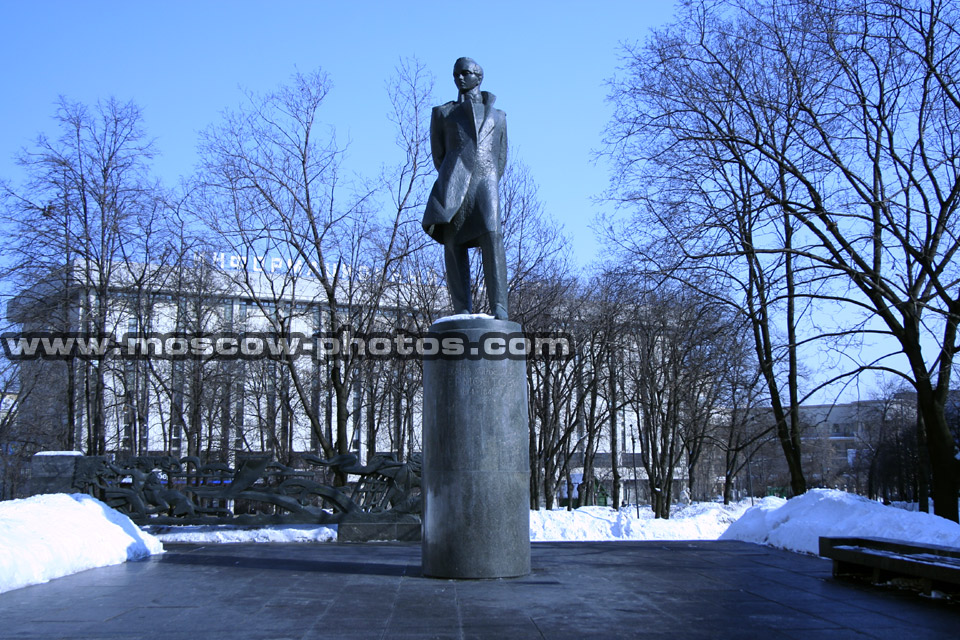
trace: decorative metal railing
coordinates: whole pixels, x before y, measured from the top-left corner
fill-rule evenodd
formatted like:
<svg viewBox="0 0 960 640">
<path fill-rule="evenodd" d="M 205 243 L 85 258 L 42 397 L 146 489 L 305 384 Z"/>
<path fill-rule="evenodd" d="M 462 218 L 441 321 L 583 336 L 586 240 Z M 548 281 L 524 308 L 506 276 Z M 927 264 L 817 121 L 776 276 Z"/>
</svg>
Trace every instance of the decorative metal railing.
<svg viewBox="0 0 960 640">
<path fill-rule="evenodd" d="M 375 521 L 405 514 L 420 514 L 420 457 L 403 462 L 378 455 L 362 466 L 355 454 L 344 454 L 328 460 L 306 453 L 302 458 L 313 469 L 293 469 L 262 455 L 241 459 L 234 468 L 222 463 L 203 464 L 198 457 L 142 456 L 122 461 L 110 461 L 102 457 L 81 457 L 77 459 L 73 482 L 74 488 L 94 495 L 140 524 L 228 524 L 251 525 L 294 523 L 336 523 L 349 516 Z M 357 480 L 339 488 L 315 479 L 329 476 L 331 471 L 342 477 L 357 476 Z"/>
</svg>

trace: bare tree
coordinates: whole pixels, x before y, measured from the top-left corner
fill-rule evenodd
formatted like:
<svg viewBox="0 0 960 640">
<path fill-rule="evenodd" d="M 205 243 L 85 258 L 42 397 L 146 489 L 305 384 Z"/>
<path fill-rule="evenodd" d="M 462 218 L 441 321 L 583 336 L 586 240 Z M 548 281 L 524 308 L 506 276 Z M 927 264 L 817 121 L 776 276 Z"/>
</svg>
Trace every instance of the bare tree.
<svg viewBox="0 0 960 640">
<path fill-rule="evenodd" d="M 735 482 L 761 447 L 767 443 L 776 429 L 777 419 L 769 420 L 770 411 L 765 408 L 766 396 L 764 392 L 763 374 L 751 355 L 753 339 L 749 324 L 745 322 L 734 322 L 731 338 L 726 345 L 725 353 L 718 355 L 721 395 L 717 417 L 719 423 L 711 438 L 723 459 L 723 488 L 722 493 L 724 504 L 729 504 L 732 498 Z"/>
<path fill-rule="evenodd" d="M 703 450 L 716 408 L 721 384 L 719 366 L 729 320 L 720 305 L 707 299 L 695 290 L 674 285 L 647 289 L 644 283 L 627 279 L 621 284 L 634 292 L 629 321 L 624 329 L 624 357 L 621 364 L 625 379 L 624 403 L 635 416 L 639 438 L 641 462 L 647 474 L 654 514 L 658 518 L 668 518 L 674 497 L 674 480 L 683 463 L 696 465 Z"/>
<path fill-rule="evenodd" d="M 900 2 L 889 0 L 867 4 L 837 0 L 829 2 L 738 2 L 688 6 L 678 24 L 657 34 L 643 47 L 628 51 L 628 78 L 614 90 L 624 99 L 614 132 L 623 167 L 640 158 L 632 144 L 653 130 L 663 148 L 696 148 L 713 160 L 696 178 L 703 185 L 722 183 L 725 172 L 738 171 L 749 177 L 750 195 L 761 203 L 768 224 L 784 219 L 777 255 L 799 261 L 819 287 L 799 294 L 830 301 L 849 314 L 823 333 L 881 333 L 892 339 L 906 364 L 905 372 L 883 359 L 860 364 L 904 375 L 916 389 L 930 452 L 936 512 L 956 521 L 960 463 L 943 411 L 955 349 L 958 312 L 955 219 L 960 188 L 960 165 L 956 124 L 960 103 L 956 83 L 960 37 L 956 29 L 958 6 L 949 2 Z"/>
<path fill-rule="evenodd" d="M 926 492 L 921 489 L 923 468 L 918 459 L 920 454 L 915 394 L 910 391 L 899 378 L 887 378 L 878 388 L 869 404 L 863 429 L 858 433 L 856 456 L 853 462 L 853 471 L 860 489 L 864 494 L 873 499 L 880 499 L 887 503 L 894 500 L 909 502 L 920 502 L 926 499 Z M 924 511 L 925 504 L 919 506 Z"/>
<path fill-rule="evenodd" d="M 592 425 L 598 428 L 602 423 L 597 417 L 600 394 L 596 387 L 600 379 L 597 370 L 594 348 L 601 348 L 604 343 L 590 340 L 598 333 L 597 325 L 592 322 L 595 311 L 591 309 L 592 301 L 582 287 L 570 282 L 564 299 L 551 301 L 551 316 L 523 326 L 528 331 L 550 331 L 563 332 L 574 338 L 577 352 L 574 358 L 535 357 L 527 361 L 529 432 L 529 449 L 531 473 L 531 508 L 538 508 L 542 502 L 548 509 L 553 507 L 563 485 L 567 487 L 567 496 L 571 498 L 574 487 L 570 475 L 573 467 L 583 465 L 586 485 L 581 488 L 581 497 L 593 494 L 588 478 L 599 439 L 597 432 L 587 428 Z"/>
<path fill-rule="evenodd" d="M 379 185 L 345 184 L 340 171 L 343 152 L 332 133 L 325 133 L 319 122 L 319 110 L 331 84 L 323 72 L 295 76 L 291 84 L 265 97 L 249 96 L 249 103 L 203 135 L 204 166 L 196 205 L 204 219 L 232 245 L 234 252 L 246 257 L 245 267 L 234 271 L 236 284 L 249 293 L 271 331 L 288 337 L 298 322 L 313 322 L 315 330 L 335 337 L 347 345 L 350 336 L 375 330 L 397 305 L 401 263 L 420 239 L 408 231 L 417 221 L 422 185 L 430 162 L 425 147 L 425 105 L 429 104 L 429 82 L 421 67 L 415 63 L 401 67 L 391 93 L 404 157 L 400 168 L 386 179 L 395 206 L 381 214 L 374 208 Z M 292 357 L 283 360 L 294 394 L 306 411 L 315 440 L 327 456 L 349 452 L 352 440 L 348 428 L 354 405 L 350 395 L 362 392 L 362 354 L 346 346 L 323 362 L 322 372 L 334 393 L 335 433 L 327 433 L 313 400 L 309 376 Z"/>
<path fill-rule="evenodd" d="M 43 403 L 48 381 L 41 375 L 23 375 L 18 364 L 5 359 L 0 367 L 0 500 L 26 497 L 30 461 L 33 454 L 48 447 L 56 449 L 66 447 L 65 434 L 57 420 L 27 421 L 20 420 L 19 412 L 25 402 Z"/>
<path fill-rule="evenodd" d="M 608 143 L 618 171 L 614 179 L 615 197 L 634 206 L 634 215 L 626 223 L 613 227 L 607 237 L 640 272 L 682 283 L 722 302 L 749 320 L 756 356 L 776 420 L 778 438 L 791 475 L 791 485 L 794 495 L 807 490 L 802 467 L 798 352 L 797 267 L 788 245 L 794 242 L 794 223 L 786 216 L 777 217 L 751 173 L 725 161 L 724 148 L 714 140 L 693 134 L 674 135 L 674 131 L 694 131 L 706 115 L 678 99 L 675 87 L 664 87 L 658 78 L 683 42 L 665 33 L 644 49 L 627 48 L 628 76 L 614 83 L 612 97 L 617 109 L 608 131 Z M 725 114 L 735 107 L 725 100 L 708 105 Z M 705 98 L 692 88 L 692 103 Z"/>
<path fill-rule="evenodd" d="M 41 135 L 32 148 L 23 152 L 18 160 L 30 177 L 21 190 L 5 190 L 5 217 L 14 227 L 14 240 L 3 247 L 9 269 L 6 275 L 19 292 L 17 303 L 22 317 L 61 301 L 59 314 L 32 314 L 44 320 L 44 328 L 102 336 L 116 332 L 111 323 L 111 290 L 123 268 L 124 248 L 138 246 L 144 230 L 164 209 L 156 185 L 150 178 L 147 164 L 155 152 L 144 130 L 141 113 L 135 105 L 110 99 L 90 107 L 61 98 L 55 118 L 60 134 L 54 140 Z M 86 425 L 87 452 L 94 455 L 105 453 L 106 381 L 110 363 L 99 359 L 67 360 L 65 377 L 68 444 L 79 447 L 82 425 Z"/>
<path fill-rule="evenodd" d="M 417 59 L 402 59 L 386 84 L 391 107 L 388 117 L 395 127 L 395 146 L 403 154 L 399 163 L 385 168 L 381 175 L 381 186 L 389 201 L 383 208 L 393 217 L 390 234 L 381 239 L 381 256 L 394 251 L 397 259 L 389 266 L 393 285 L 384 301 L 389 303 L 375 323 L 378 330 L 399 336 L 424 333 L 441 308 L 442 272 L 429 254 L 430 239 L 423 231 L 419 220 L 428 197 L 433 166 L 430 158 L 429 121 L 433 99 L 433 77 Z M 414 450 L 417 427 L 414 423 L 415 410 L 421 400 L 422 362 L 408 357 L 394 357 L 384 361 L 374 360 L 363 364 L 368 455 L 375 453 L 378 440 L 384 440 L 400 460 Z M 390 425 L 384 438 L 380 425 Z"/>
<path fill-rule="evenodd" d="M 617 508 L 621 503 L 620 456 L 613 453 L 618 450 L 616 416 L 622 412 L 621 389 L 623 385 L 622 373 L 617 366 L 617 355 L 622 352 L 625 321 L 629 316 L 628 308 L 624 306 L 620 288 L 604 272 L 587 282 L 577 293 L 585 302 L 576 326 L 572 330 L 576 345 L 577 406 L 580 411 L 577 449 L 583 452 L 583 484 L 580 490 L 580 505 L 593 504 L 598 484 L 596 457 L 605 435 L 610 446 L 612 503 Z"/>
</svg>

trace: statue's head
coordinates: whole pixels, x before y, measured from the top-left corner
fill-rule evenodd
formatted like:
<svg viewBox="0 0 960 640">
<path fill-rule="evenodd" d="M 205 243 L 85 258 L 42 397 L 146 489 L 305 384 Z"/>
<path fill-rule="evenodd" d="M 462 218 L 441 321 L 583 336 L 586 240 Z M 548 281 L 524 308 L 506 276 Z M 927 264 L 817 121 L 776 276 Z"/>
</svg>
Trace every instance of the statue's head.
<svg viewBox="0 0 960 640">
<path fill-rule="evenodd" d="M 480 85 L 483 77 L 483 71 L 481 66 L 472 59 L 467 57 L 461 57 L 455 62 L 453 73 L 455 82 L 460 92 L 464 93 Z"/>
</svg>

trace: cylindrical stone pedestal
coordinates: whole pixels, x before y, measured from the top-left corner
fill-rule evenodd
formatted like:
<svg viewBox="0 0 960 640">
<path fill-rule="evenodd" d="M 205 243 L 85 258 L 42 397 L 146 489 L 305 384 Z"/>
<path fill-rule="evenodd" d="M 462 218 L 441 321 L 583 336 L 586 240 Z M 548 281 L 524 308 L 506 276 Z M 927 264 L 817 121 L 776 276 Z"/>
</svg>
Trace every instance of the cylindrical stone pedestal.
<svg viewBox="0 0 960 640">
<path fill-rule="evenodd" d="M 423 508 L 422 570 L 427 577 L 475 579 L 523 576 L 530 573 L 528 416 L 525 358 L 517 353 L 522 333 L 518 323 L 479 317 L 470 317 L 434 322 L 429 335 L 440 342 L 441 357 L 425 356 L 423 370 L 424 393 L 422 482 Z"/>
</svg>

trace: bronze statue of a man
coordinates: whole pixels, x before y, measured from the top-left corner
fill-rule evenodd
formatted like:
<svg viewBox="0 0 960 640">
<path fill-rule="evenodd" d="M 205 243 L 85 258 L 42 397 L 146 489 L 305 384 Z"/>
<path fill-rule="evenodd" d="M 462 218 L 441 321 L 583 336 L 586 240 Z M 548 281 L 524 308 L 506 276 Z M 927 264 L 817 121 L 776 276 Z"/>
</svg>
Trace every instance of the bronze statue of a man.
<svg viewBox="0 0 960 640">
<path fill-rule="evenodd" d="M 506 320 L 508 316 L 506 264 L 499 210 L 498 185 L 505 168 L 507 152 L 506 118 L 504 112 L 493 107 L 495 95 L 478 89 L 483 77 L 482 68 L 470 58 L 459 58 L 454 65 L 454 79 L 459 91 L 458 99 L 433 108 L 431 124 L 431 148 L 438 176 L 431 192 L 422 223 L 426 232 L 444 247 L 447 286 L 455 314 L 472 313 L 468 248 L 480 247 L 484 278 L 494 318 Z"/>
</svg>

